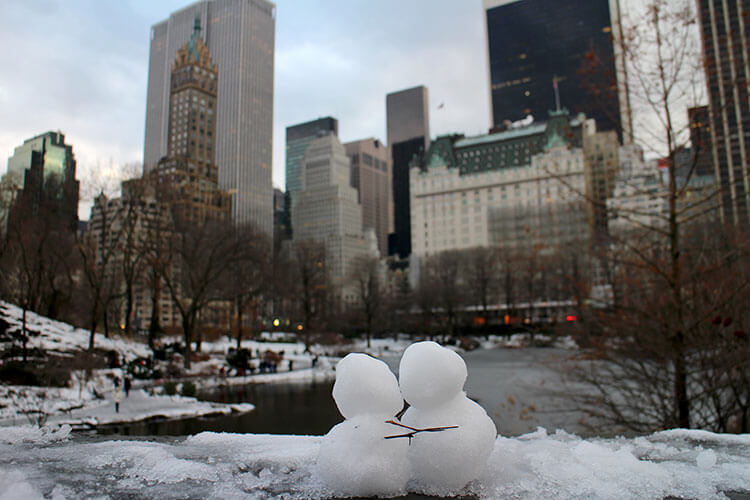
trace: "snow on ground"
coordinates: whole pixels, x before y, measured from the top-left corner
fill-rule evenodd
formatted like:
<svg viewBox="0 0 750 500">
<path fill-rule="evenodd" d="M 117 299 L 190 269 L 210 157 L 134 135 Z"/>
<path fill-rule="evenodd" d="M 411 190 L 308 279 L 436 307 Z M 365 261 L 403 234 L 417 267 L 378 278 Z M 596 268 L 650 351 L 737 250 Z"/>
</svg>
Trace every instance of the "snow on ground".
<svg viewBox="0 0 750 500">
<path fill-rule="evenodd" d="M 171 442 L 154 442 L 138 440 L 94 441 L 69 436 L 69 429 L 64 427 L 56 432 L 28 427 L 0 428 L 0 498 L 165 498 L 299 499 L 330 498 L 332 494 L 315 473 L 315 463 L 322 436 L 305 436 L 203 433 Z M 742 498 L 732 492 L 750 493 L 750 435 L 719 435 L 701 431 L 675 430 L 632 439 L 584 439 L 559 431 L 551 435 L 540 429 L 533 433 L 515 438 L 498 437 L 486 469 L 463 493 L 482 499 L 530 499 L 545 498 L 568 499 L 661 499 L 667 497 L 706 499 Z"/>
<path fill-rule="evenodd" d="M 75 428 L 91 428 L 101 425 L 140 421 L 155 418 L 184 418 L 252 411 L 255 406 L 249 403 L 237 404 L 224 404 L 198 401 L 194 398 L 180 396 L 152 395 L 140 389 L 132 390 L 127 398 L 123 393 L 118 413 L 116 413 L 112 390 L 105 394 L 103 399 L 80 400 L 73 398 L 61 400 L 55 397 L 55 389 L 24 388 L 0 386 L 0 402 L 6 406 L 0 410 L 0 426 L 15 426 L 30 422 L 39 416 L 39 410 L 45 413 L 44 421 L 50 425 L 69 425 Z"/>
<path fill-rule="evenodd" d="M 27 328 L 31 333 L 29 337 L 29 348 L 38 347 L 46 352 L 65 355 L 86 350 L 89 344 L 89 331 L 27 311 Z M 96 334 L 95 339 L 95 347 L 105 350 L 115 350 L 129 359 L 148 356 L 152 353 L 146 344 L 134 342 L 113 338 L 107 338 L 102 334 Z M 22 327 L 22 309 L 12 304 L 0 300 L 0 315 L 9 323 L 11 328 L 16 328 L 19 332 Z"/>
</svg>

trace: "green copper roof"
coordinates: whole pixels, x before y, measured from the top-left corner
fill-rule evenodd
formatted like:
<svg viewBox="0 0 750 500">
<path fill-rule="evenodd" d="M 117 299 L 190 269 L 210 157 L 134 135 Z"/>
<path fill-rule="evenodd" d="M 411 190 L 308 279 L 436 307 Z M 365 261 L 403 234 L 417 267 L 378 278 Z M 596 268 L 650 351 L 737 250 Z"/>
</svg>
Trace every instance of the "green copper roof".
<svg viewBox="0 0 750 500">
<path fill-rule="evenodd" d="M 544 147 L 544 151 L 555 147 L 568 147 L 568 142 L 560 135 L 556 129 L 553 129 L 552 133 L 550 134 L 547 142 Z"/>
<path fill-rule="evenodd" d="M 536 135 L 536 134 L 543 133 L 546 128 L 546 123 L 536 123 L 526 127 L 499 132 L 497 133 L 465 138 L 458 140 L 455 145 L 458 148 L 496 142 Z"/>
<path fill-rule="evenodd" d="M 187 45 L 188 49 L 189 58 L 193 59 L 197 62 L 200 62 L 200 54 L 197 48 L 197 42 L 199 38 L 201 28 L 200 19 L 200 15 L 196 14 L 194 25 L 194 30 L 189 41 Z"/>
</svg>

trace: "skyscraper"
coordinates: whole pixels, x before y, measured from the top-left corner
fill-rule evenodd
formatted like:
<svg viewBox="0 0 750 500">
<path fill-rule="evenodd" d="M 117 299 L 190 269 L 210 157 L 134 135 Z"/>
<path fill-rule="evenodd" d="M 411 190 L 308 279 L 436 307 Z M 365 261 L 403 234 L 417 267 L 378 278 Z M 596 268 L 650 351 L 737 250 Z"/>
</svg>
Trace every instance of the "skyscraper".
<svg viewBox="0 0 750 500">
<path fill-rule="evenodd" d="M 388 251 L 388 236 L 392 227 L 392 204 L 391 163 L 387 148 L 377 139 L 370 138 L 343 144 L 351 163 L 351 186 L 358 191 L 358 198 L 362 211 L 362 227 L 374 229 L 380 254 L 386 256 Z"/>
<path fill-rule="evenodd" d="M 486 18 L 490 86 L 493 127 L 501 127 L 505 121 L 520 121 L 530 114 L 538 121 L 545 121 L 548 111 L 564 107 L 574 114 L 582 112 L 596 121 L 598 130 L 617 130 L 620 140 L 630 137 L 630 122 L 620 116 L 629 116 L 626 93 L 617 91 L 618 70 L 624 69 L 615 59 L 616 54 L 612 35 L 618 28 L 617 2 L 613 2 L 614 12 L 610 12 L 610 0 L 583 0 L 576 2 L 541 0 L 483 0 Z"/>
<path fill-rule="evenodd" d="M 178 51 L 171 75 L 167 155 L 159 160 L 156 167 L 151 169 L 146 176 L 165 183 L 171 188 L 164 191 L 179 222 L 193 224 L 199 224 L 207 220 L 228 219 L 232 195 L 218 188 L 218 170 L 215 162 L 217 82 L 219 73 L 208 49 L 200 37 L 200 18 L 196 16 L 193 33 L 190 38 Z"/>
<path fill-rule="evenodd" d="M 389 240 L 389 254 L 397 254 L 402 258 L 408 257 L 411 253 L 410 203 L 409 184 L 409 163 L 414 156 L 430 147 L 428 93 L 426 86 L 419 86 L 387 94 L 386 100 L 387 138 L 392 160 L 392 176 L 394 231 Z"/>
<path fill-rule="evenodd" d="M 748 105 L 748 84 L 750 80 L 750 67 L 748 63 L 748 48 L 750 44 L 747 14 L 750 10 L 750 0 L 698 0 L 699 15 L 703 44 L 704 63 L 709 101 L 709 123 L 713 161 L 721 193 L 720 207 L 722 221 L 736 225 L 747 225 L 750 221 L 750 109 Z"/>
<path fill-rule="evenodd" d="M 387 94 L 386 99 L 387 133 L 387 139 L 389 146 L 412 139 L 420 137 L 424 138 L 429 146 L 429 124 L 428 91 L 423 85 Z"/>
<path fill-rule="evenodd" d="M 155 167 L 160 159 L 168 154 L 170 74 L 178 49 L 190 38 L 196 15 L 205 21 L 201 27 L 201 37 L 210 51 L 220 75 L 217 88 L 215 161 L 218 166 L 219 187 L 233 193 L 232 218 L 237 224 L 251 222 L 270 235 L 273 227 L 272 208 L 272 137 L 275 25 L 275 5 L 267 0 L 202 0 L 171 14 L 169 18 L 152 26 L 151 35 L 144 152 L 144 170 L 147 172 Z"/>
<path fill-rule="evenodd" d="M 302 185 L 292 208 L 293 242 L 297 243 L 312 240 L 325 243 L 327 258 L 327 271 L 334 284 L 341 289 L 342 296 L 349 302 L 355 293 L 348 284 L 353 263 L 357 256 L 369 254 L 369 248 L 362 229 L 362 220 L 361 207 L 357 200 L 357 192 L 350 184 L 350 161 L 343 146 L 335 135 L 330 134 L 315 139 L 308 147 L 302 162 Z"/>
<path fill-rule="evenodd" d="M 28 211 L 22 211 L 19 216 L 27 217 L 31 214 L 37 214 L 43 208 L 50 211 L 72 230 L 76 230 L 78 219 L 79 181 L 75 179 L 76 171 L 76 163 L 71 144 L 65 144 L 65 134 L 50 131 L 26 140 L 14 150 L 14 154 L 8 160 L 7 173 L 3 176 L 2 185 L 3 197 L 8 202 L 15 200 L 14 206 L 22 201 Z M 5 216 L 2 223 L 7 223 L 7 213 Z"/>
<path fill-rule="evenodd" d="M 286 190 L 294 203 L 295 196 L 300 190 L 302 186 L 302 161 L 308 146 L 318 137 L 330 134 L 338 137 L 338 121 L 334 118 L 330 117 L 326 117 L 292 126 L 286 128 Z"/>
</svg>

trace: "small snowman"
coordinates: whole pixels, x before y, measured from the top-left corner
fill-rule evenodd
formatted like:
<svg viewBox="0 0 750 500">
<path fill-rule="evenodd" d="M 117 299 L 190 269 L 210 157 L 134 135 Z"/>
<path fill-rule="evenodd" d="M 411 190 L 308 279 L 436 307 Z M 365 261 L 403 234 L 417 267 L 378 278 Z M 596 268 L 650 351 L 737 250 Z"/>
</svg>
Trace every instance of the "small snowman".
<svg viewBox="0 0 750 500">
<path fill-rule="evenodd" d="M 394 425 L 388 423 L 403 407 L 403 402 L 395 376 L 384 362 L 361 353 L 352 353 L 343 358 L 336 366 L 336 379 L 333 389 L 333 397 L 340 412 L 346 419 L 332 428 L 324 438 L 320 447 L 316 465 L 317 472 L 328 487 L 338 495 L 363 497 L 376 496 L 397 496 L 405 493 L 405 487 L 409 478 L 408 441 L 404 439 L 385 439 L 386 435 L 393 434 Z"/>
<path fill-rule="evenodd" d="M 441 432 L 419 432 L 414 434 L 409 450 L 413 490 L 431 494 L 457 493 L 482 473 L 494 445 L 497 433 L 495 425 L 481 406 L 467 398 L 463 388 L 467 375 L 467 369 L 464 361 L 457 353 L 434 342 L 414 343 L 406 349 L 400 362 L 399 377 L 401 392 L 405 400 L 411 405 L 401 419 L 401 423 L 414 429 L 443 428 Z"/>
</svg>

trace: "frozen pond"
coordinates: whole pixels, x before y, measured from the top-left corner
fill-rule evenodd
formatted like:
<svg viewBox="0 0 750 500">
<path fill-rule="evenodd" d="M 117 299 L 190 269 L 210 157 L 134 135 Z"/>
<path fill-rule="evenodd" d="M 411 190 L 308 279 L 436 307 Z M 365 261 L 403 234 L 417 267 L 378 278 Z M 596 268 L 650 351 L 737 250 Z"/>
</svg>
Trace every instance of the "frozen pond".
<svg viewBox="0 0 750 500">
<path fill-rule="evenodd" d="M 569 363 L 570 351 L 554 348 L 476 350 L 461 354 L 467 364 L 469 376 L 465 389 L 469 397 L 480 403 L 494 421 L 500 435 L 515 436 L 534 431 L 539 426 L 552 430 L 559 429 L 585 436 L 587 431 L 579 422 L 583 415 L 578 412 L 564 409 L 566 402 L 565 390 L 553 365 L 557 363 Z M 255 384 L 214 389 L 198 393 L 201 399 L 225 403 L 253 403 L 257 409 L 246 414 L 172 421 L 155 421 L 101 428 L 100 433 L 136 436 L 157 435 L 181 436 L 206 431 L 220 432 L 323 435 L 342 419 L 331 396 L 332 382 L 311 383 Z M 397 375 L 400 355 L 382 357 Z"/>
<path fill-rule="evenodd" d="M 253 384 L 241 386 L 231 386 L 198 392 L 198 397 L 203 400 L 225 403 L 252 402 L 257 408 L 249 413 L 233 414 L 214 417 L 150 421 L 102 427 L 97 430 L 99 434 L 117 434 L 131 436 L 184 436 L 206 431 L 243 433 L 278 434 L 323 435 L 341 418 L 331 396 L 332 382 Z"/>
</svg>

